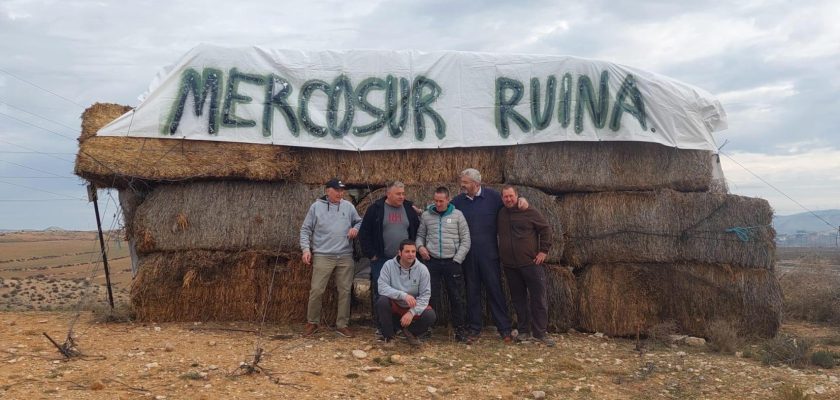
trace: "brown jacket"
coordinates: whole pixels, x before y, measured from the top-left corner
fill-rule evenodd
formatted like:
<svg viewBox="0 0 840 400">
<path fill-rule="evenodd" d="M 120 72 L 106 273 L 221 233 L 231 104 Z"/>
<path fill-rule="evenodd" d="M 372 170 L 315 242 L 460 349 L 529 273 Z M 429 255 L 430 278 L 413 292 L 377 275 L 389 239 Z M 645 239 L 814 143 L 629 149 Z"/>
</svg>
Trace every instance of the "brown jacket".
<svg viewBox="0 0 840 400">
<path fill-rule="evenodd" d="M 534 264 L 534 259 L 539 252 L 548 253 L 552 243 L 550 226 L 541 214 L 536 210 L 532 208 L 525 210 L 503 207 L 497 214 L 499 249 L 501 264 L 505 267 L 522 267 Z"/>
</svg>

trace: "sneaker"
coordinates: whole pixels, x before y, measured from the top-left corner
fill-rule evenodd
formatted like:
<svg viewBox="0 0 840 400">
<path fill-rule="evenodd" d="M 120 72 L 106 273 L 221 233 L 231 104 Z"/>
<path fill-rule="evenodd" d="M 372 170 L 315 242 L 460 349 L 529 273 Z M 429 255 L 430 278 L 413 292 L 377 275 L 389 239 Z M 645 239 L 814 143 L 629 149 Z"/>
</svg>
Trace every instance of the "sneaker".
<svg viewBox="0 0 840 400">
<path fill-rule="evenodd" d="M 312 335 L 318 331 L 318 324 L 315 324 L 307 322 L 305 326 L 304 332 L 303 335 L 304 337 L 308 337 Z"/>
<path fill-rule="evenodd" d="M 418 338 L 412 333 L 408 330 L 407 329 L 403 329 L 402 331 L 406 338 L 410 346 L 415 347 L 413 348 L 418 348 L 422 346 L 422 344 Z"/>
<path fill-rule="evenodd" d="M 374 333 L 375 339 L 375 340 L 380 341 L 386 341 L 386 338 L 382 335 L 381 331 L 377 328 Z"/>
<path fill-rule="evenodd" d="M 532 337 L 530 333 L 524 332 L 525 333 L 520 333 L 514 337 L 516 342 L 520 343 L 532 341 Z"/>
<path fill-rule="evenodd" d="M 382 341 L 379 346 L 383 349 L 391 349 L 395 348 L 395 342 L 393 338 L 385 338 L 383 337 Z"/>
<path fill-rule="evenodd" d="M 432 335 L 432 333 L 431 329 L 427 329 L 427 330 L 422 333 L 423 334 L 418 335 L 418 339 L 422 340 L 426 340 L 431 339 Z"/>
<path fill-rule="evenodd" d="M 546 335 L 547 336 L 545 336 L 541 338 L 534 338 L 537 343 L 541 343 L 548 347 L 555 347 L 556 343 L 553 339 Z"/>
<path fill-rule="evenodd" d="M 347 327 L 342 327 L 344 328 L 337 328 L 335 331 L 337 335 L 347 338 L 351 338 L 355 337 L 351 330 Z"/>
</svg>

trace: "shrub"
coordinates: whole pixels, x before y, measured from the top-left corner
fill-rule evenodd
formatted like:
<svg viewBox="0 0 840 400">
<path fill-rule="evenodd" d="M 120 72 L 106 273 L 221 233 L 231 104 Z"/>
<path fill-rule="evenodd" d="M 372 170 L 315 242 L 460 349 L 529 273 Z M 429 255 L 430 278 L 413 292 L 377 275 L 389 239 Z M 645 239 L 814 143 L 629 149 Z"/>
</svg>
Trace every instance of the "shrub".
<svg viewBox="0 0 840 400">
<path fill-rule="evenodd" d="M 713 351 L 728 354 L 732 354 L 741 346 L 742 342 L 737 331 L 733 326 L 731 322 L 724 320 L 714 320 L 707 328 L 707 336 L 709 340 L 707 343 L 708 348 Z"/>
<path fill-rule="evenodd" d="M 794 367 L 802 367 L 806 365 L 808 361 L 807 357 L 808 352 L 812 345 L 809 340 L 791 335 L 780 334 L 774 338 L 768 340 L 761 345 L 761 358 L 763 363 L 768 365 L 782 363 Z"/>
<path fill-rule="evenodd" d="M 827 369 L 831 369 L 836 365 L 833 353 L 826 351 L 817 351 L 812 353 L 810 359 L 812 364 L 819 367 Z"/>
<path fill-rule="evenodd" d="M 803 389 L 795 385 L 790 385 L 786 384 L 779 387 L 776 398 L 780 400 L 808 400 L 812 398 L 804 393 Z"/>
</svg>

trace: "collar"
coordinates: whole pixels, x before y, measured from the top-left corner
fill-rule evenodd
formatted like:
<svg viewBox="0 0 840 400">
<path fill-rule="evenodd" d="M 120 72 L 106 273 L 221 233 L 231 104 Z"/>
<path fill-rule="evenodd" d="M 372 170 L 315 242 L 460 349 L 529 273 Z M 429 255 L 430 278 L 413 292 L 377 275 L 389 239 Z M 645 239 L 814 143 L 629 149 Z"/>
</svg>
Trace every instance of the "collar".
<svg viewBox="0 0 840 400">
<path fill-rule="evenodd" d="M 470 197 L 467 193 L 466 196 L 467 198 L 471 200 L 474 200 L 474 198 L 479 197 L 482 195 L 482 186 L 479 186 L 479 189 L 477 193 L 474 197 Z"/>
</svg>

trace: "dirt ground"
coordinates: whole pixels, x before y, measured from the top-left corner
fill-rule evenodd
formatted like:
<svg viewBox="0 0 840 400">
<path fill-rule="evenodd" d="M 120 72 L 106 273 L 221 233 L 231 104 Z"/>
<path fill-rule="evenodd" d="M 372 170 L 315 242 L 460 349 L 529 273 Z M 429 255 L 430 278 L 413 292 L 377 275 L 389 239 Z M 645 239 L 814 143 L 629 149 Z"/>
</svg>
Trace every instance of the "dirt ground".
<svg viewBox="0 0 840 400">
<path fill-rule="evenodd" d="M 99 250 L 93 233 L 50 233 L 48 238 L 29 233 L 0 235 L 0 311 L 0 340 L 0 398 L 152 399 L 279 398 L 437 398 L 504 399 L 539 398 L 606 399 L 788 399 L 797 389 L 814 399 L 840 399 L 840 368 L 766 366 L 758 358 L 712 353 L 707 347 L 608 337 L 577 332 L 554 334 L 558 346 L 550 348 L 532 343 L 506 345 L 486 331 L 479 342 L 469 346 L 449 341 L 445 332 L 437 332 L 417 351 L 400 341 L 394 349 L 383 349 L 366 321 L 355 321 L 356 338 L 345 339 L 327 330 L 307 339 L 300 336 L 302 325 L 283 326 L 247 324 L 102 322 L 101 312 L 75 311 L 102 307 L 105 303 L 101 265 L 87 252 L 79 262 L 73 254 Z M 819 348 L 840 353 L 840 327 L 786 321 L 782 331 L 808 338 Z M 111 253 L 120 267 L 112 268 L 118 304 L 124 304 L 130 280 L 127 254 Z M 79 355 L 66 360 L 43 333 L 63 344 L 71 327 Z M 241 363 L 253 363 L 256 347 L 263 349 L 257 373 L 247 374 Z M 741 348 L 748 355 L 757 352 L 759 342 Z M 90 299 L 92 304 L 81 304 L 81 299 Z"/>
</svg>

